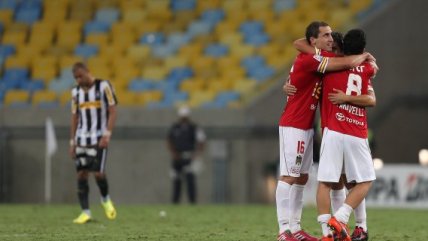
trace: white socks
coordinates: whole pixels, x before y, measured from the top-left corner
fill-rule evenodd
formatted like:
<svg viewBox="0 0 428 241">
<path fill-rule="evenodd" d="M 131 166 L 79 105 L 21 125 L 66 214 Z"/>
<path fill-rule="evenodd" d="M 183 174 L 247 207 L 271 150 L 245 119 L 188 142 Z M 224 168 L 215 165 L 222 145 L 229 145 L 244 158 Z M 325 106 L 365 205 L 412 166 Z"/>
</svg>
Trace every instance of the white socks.
<svg viewBox="0 0 428 241">
<path fill-rule="evenodd" d="M 327 225 L 328 222 L 331 217 L 331 215 L 329 214 L 323 214 L 318 216 L 317 220 L 320 224 L 322 229 L 322 233 L 324 237 L 328 236 L 328 235 L 332 234 L 330 229 Z"/>
<path fill-rule="evenodd" d="M 84 209 L 86 210 L 81 210 L 89 216 L 91 216 L 91 211 L 88 209 Z"/>
<path fill-rule="evenodd" d="M 351 212 L 352 214 L 353 209 L 352 207 L 345 203 L 344 203 L 334 215 L 335 218 L 339 221 L 346 224 L 348 223 Z"/>
<path fill-rule="evenodd" d="M 355 217 L 356 226 L 363 228 L 363 230 L 367 232 L 367 221 L 366 223 L 367 217 L 366 210 L 365 199 L 363 199 L 363 201 L 356 207 L 354 211 Z"/>
<path fill-rule="evenodd" d="M 301 230 L 301 226 L 300 225 L 302 212 L 303 204 L 303 197 L 304 185 L 294 184 L 291 186 L 290 193 L 290 216 L 290 230 L 293 234 L 294 233 Z"/>
<path fill-rule="evenodd" d="M 289 223 L 290 213 L 290 191 L 291 187 L 292 186 L 287 183 L 282 181 L 278 181 L 276 192 L 276 198 L 277 214 L 279 229 L 279 233 L 281 233 L 288 229 L 290 229 Z"/>
<path fill-rule="evenodd" d="M 346 192 L 344 188 L 343 189 L 337 190 L 332 190 L 331 193 L 331 197 L 332 213 L 336 213 L 338 210 L 343 204 L 346 198 Z"/>
</svg>

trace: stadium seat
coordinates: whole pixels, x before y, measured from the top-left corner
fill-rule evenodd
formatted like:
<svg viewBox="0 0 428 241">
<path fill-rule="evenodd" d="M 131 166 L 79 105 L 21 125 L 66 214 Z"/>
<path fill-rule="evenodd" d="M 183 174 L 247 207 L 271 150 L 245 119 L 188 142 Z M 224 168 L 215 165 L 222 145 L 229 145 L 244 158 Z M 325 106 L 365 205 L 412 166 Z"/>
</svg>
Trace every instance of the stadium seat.
<svg viewBox="0 0 428 241">
<path fill-rule="evenodd" d="M 107 22 L 99 21 L 94 20 L 96 21 L 87 22 L 84 27 L 84 34 L 85 36 L 92 33 L 106 33 L 110 31 L 111 23 Z"/>
<path fill-rule="evenodd" d="M 13 21 L 13 12 L 15 12 L 11 9 L 4 8 L 0 8 L 0 22 L 5 26 L 9 26 Z"/>
<path fill-rule="evenodd" d="M 72 67 L 74 63 L 79 62 L 83 62 L 84 58 L 80 56 L 70 55 L 66 55 L 59 58 L 59 65 L 60 69 L 63 69 Z"/>
<path fill-rule="evenodd" d="M 215 58 L 224 56 L 228 54 L 229 50 L 227 46 L 223 44 L 212 44 L 208 46 L 207 46 L 204 51 L 204 54 L 208 56 L 215 57 Z"/>
<path fill-rule="evenodd" d="M 0 57 L 1 59 L 5 59 L 10 56 L 15 54 L 16 52 L 15 46 L 11 44 L 1 44 L 0 47 Z"/>
<path fill-rule="evenodd" d="M 140 37 L 139 42 L 141 44 L 157 45 L 162 44 L 165 40 L 165 35 L 164 37 L 163 33 L 157 32 L 152 32 L 150 33 L 146 33 L 142 36 Z"/>
<path fill-rule="evenodd" d="M 31 93 L 38 91 L 44 90 L 45 88 L 45 86 L 44 81 L 40 80 L 36 80 L 32 79 L 34 80 L 27 81 L 22 85 L 22 89 L 25 90 L 26 90 Z"/>
<path fill-rule="evenodd" d="M 39 8 L 21 8 L 16 12 L 15 16 L 15 20 L 16 22 L 20 22 L 28 24 L 32 24 L 39 20 L 41 15 L 41 9 Z M 25 1 L 28 2 L 33 2 L 31 1 Z"/>
<path fill-rule="evenodd" d="M 94 20 L 98 22 L 104 22 L 109 24 L 110 25 L 113 23 L 118 21 L 120 14 L 118 10 L 118 9 L 109 7 L 111 8 L 101 8 L 96 11 Z"/>
<path fill-rule="evenodd" d="M 80 44 L 76 46 L 74 50 L 74 55 L 80 56 L 84 58 L 88 58 L 94 55 L 98 54 L 99 49 L 98 46 L 94 45 L 86 44 Z"/>
<path fill-rule="evenodd" d="M 221 9 L 208 9 L 203 12 L 200 19 L 204 22 L 206 22 L 210 24 L 210 25 L 214 25 L 218 23 L 224 19 L 225 17 L 225 12 Z"/>
<path fill-rule="evenodd" d="M 178 11 L 191 10 L 195 9 L 196 5 L 196 0 L 171 0 L 171 9 L 174 11 Z"/>
<path fill-rule="evenodd" d="M 38 91 L 32 94 L 32 104 L 35 106 L 44 108 L 57 107 L 59 104 L 58 97 L 56 93 L 52 91 L 47 90 L 43 91 Z"/>
<path fill-rule="evenodd" d="M 147 13 L 146 11 L 140 8 L 131 8 L 123 11 L 122 20 L 122 21 L 126 23 L 130 23 L 135 25 L 140 23 L 144 21 L 146 17 Z"/>
<path fill-rule="evenodd" d="M 9 90 L 6 94 L 4 98 L 4 103 L 6 106 L 17 107 L 27 107 L 29 104 L 30 95 L 29 92 L 22 90 Z"/>
<path fill-rule="evenodd" d="M 109 35 L 106 33 L 91 33 L 85 36 L 85 42 L 86 44 L 90 44 L 99 46 L 103 46 L 108 45 L 109 41 Z"/>
</svg>

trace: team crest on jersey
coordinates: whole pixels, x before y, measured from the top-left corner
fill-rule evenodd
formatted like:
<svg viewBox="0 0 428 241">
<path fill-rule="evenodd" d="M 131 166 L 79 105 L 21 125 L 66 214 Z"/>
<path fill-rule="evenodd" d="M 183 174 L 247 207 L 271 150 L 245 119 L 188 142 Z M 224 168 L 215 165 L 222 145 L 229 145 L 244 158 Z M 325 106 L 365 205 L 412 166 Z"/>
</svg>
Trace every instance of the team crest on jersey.
<svg viewBox="0 0 428 241">
<path fill-rule="evenodd" d="M 323 58 L 321 55 L 313 55 L 313 58 L 319 62 L 321 62 Z"/>
<path fill-rule="evenodd" d="M 302 156 L 301 155 L 297 155 L 295 164 L 299 166 L 302 164 Z"/>
</svg>

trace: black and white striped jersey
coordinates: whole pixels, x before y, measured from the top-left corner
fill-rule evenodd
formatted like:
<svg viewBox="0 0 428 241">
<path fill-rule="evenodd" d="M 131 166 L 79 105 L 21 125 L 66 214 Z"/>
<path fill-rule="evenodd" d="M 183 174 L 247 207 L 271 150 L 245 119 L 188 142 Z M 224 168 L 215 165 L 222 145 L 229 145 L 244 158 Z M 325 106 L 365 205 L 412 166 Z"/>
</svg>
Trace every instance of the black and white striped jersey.
<svg viewBox="0 0 428 241">
<path fill-rule="evenodd" d="M 97 145 L 100 138 L 107 129 L 107 125 L 109 116 L 108 107 L 117 104 L 117 100 L 113 89 L 110 83 L 105 80 L 96 79 L 92 87 L 86 91 L 78 85 L 72 89 L 72 102 L 71 109 L 72 113 L 78 115 L 78 124 L 74 140 L 77 146 L 92 146 Z"/>
</svg>

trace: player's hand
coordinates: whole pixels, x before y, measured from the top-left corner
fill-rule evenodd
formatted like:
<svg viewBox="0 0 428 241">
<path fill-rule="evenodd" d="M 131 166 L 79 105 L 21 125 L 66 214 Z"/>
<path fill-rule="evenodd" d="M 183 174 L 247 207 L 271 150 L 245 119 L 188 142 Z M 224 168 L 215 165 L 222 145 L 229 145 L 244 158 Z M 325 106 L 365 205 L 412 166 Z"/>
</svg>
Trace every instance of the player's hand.
<svg viewBox="0 0 428 241">
<path fill-rule="evenodd" d="M 110 137 L 108 136 L 102 136 L 99 142 L 99 145 L 97 145 L 101 148 L 105 148 L 108 147 L 109 141 L 110 141 Z"/>
<path fill-rule="evenodd" d="M 334 104 L 342 104 L 347 102 L 348 101 L 348 97 L 343 91 L 334 88 L 333 91 L 335 92 L 328 94 L 328 99 Z"/>
<path fill-rule="evenodd" d="M 69 154 L 72 159 L 75 159 L 76 157 L 76 153 L 75 151 L 76 147 L 73 143 L 73 145 L 70 145 L 69 150 Z"/>
<path fill-rule="evenodd" d="M 289 84 L 289 82 L 286 82 L 283 86 L 283 90 L 286 95 L 290 96 L 294 95 L 297 91 L 297 88 L 293 85 Z"/>
<path fill-rule="evenodd" d="M 376 62 L 376 58 L 368 52 L 366 52 L 367 56 L 366 60 L 370 62 Z"/>
</svg>

